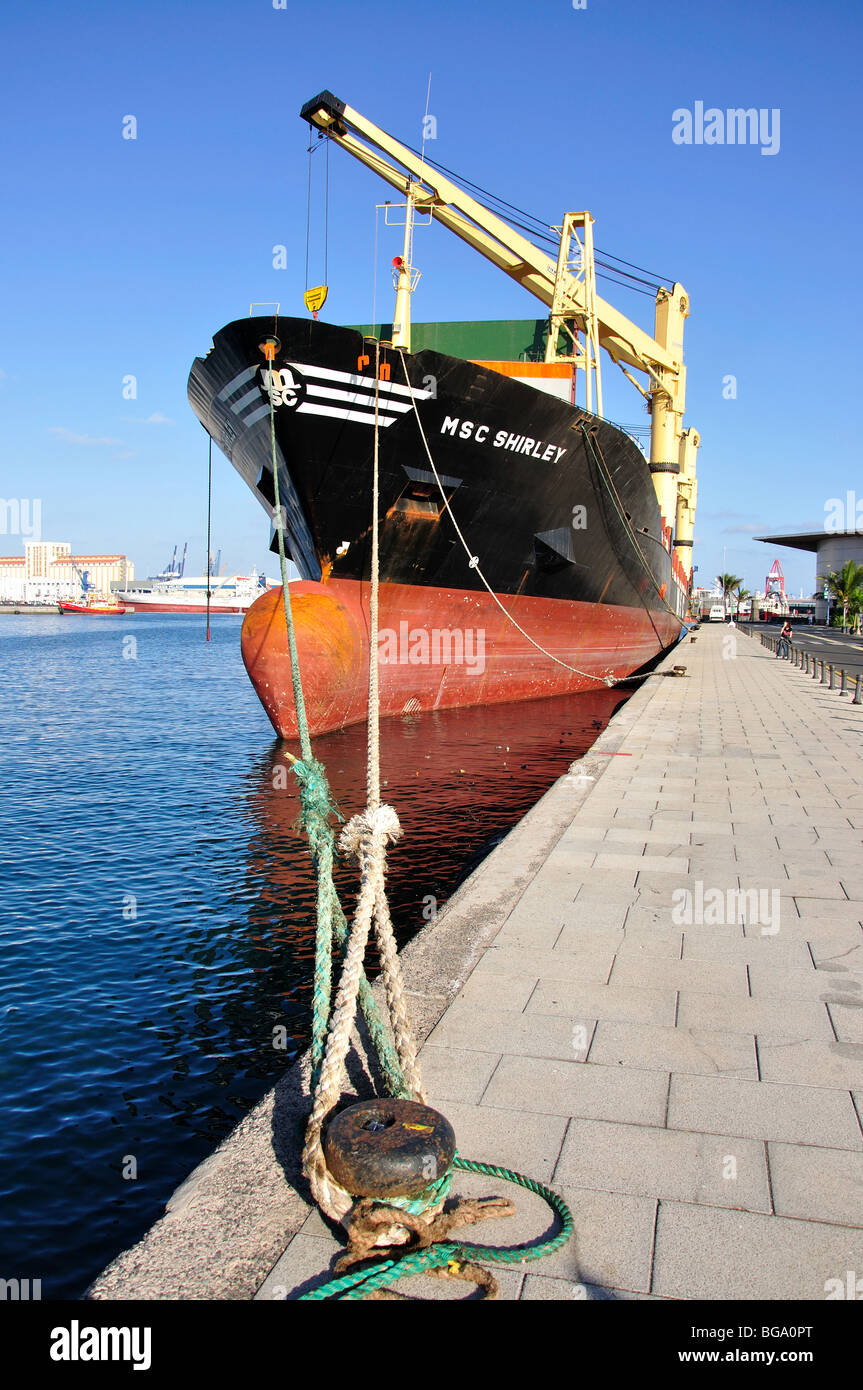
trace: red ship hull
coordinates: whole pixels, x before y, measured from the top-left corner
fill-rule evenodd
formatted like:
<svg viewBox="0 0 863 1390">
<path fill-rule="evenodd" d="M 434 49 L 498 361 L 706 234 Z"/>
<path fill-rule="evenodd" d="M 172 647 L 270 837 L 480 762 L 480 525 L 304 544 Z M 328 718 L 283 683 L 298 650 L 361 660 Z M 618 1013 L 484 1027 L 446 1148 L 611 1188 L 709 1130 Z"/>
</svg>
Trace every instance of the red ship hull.
<svg viewBox="0 0 863 1390">
<path fill-rule="evenodd" d="M 676 616 L 628 607 L 508 595 L 501 598 L 506 614 L 489 593 L 389 583 L 380 584 L 379 655 L 381 713 L 386 716 L 534 699 L 605 688 L 605 679 L 627 676 L 674 642 L 681 628 Z M 327 583 L 292 582 L 290 592 L 307 713 L 312 735 L 334 731 L 366 718 L 369 663 L 369 584 L 361 581 L 330 579 Z M 278 735 L 295 739 L 297 728 L 281 588 L 263 594 L 248 611 L 242 628 L 242 654 L 250 679 Z M 509 620 L 513 618 L 548 655 L 544 655 Z"/>
<path fill-rule="evenodd" d="M 123 605 L 99 604 L 90 605 L 61 601 L 57 604 L 61 614 L 69 614 L 99 616 L 114 616 L 126 613 L 127 609 Z"/>
</svg>

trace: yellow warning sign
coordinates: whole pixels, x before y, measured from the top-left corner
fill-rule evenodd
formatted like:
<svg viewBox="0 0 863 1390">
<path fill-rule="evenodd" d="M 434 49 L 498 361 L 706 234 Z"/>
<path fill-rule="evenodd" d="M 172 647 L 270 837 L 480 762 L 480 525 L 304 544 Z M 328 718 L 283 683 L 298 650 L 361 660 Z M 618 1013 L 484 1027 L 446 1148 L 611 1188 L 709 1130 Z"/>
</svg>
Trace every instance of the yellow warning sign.
<svg viewBox="0 0 863 1390">
<path fill-rule="evenodd" d="M 328 288 L 325 284 L 305 290 L 304 296 L 304 302 L 307 309 L 316 314 L 323 306 L 326 300 L 328 293 Z"/>
</svg>

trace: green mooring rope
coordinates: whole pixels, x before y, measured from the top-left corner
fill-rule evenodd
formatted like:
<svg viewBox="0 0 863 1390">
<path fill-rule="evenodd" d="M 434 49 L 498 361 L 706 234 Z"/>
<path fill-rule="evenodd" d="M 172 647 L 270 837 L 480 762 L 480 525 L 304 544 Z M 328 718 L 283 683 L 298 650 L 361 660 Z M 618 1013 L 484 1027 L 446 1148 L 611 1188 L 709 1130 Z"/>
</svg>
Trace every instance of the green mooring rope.
<svg viewBox="0 0 863 1390">
<path fill-rule="evenodd" d="M 341 948 L 347 942 L 348 928 L 333 880 L 333 866 L 336 855 L 331 819 L 344 820 L 331 794 L 324 766 L 313 757 L 288 584 L 275 429 L 274 401 L 270 392 L 270 426 L 275 520 L 293 689 L 302 759 L 292 758 L 292 769 L 298 781 L 301 806 L 300 827 L 306 832 L 317 875 L 317 920 L 311 1049 L 312 1091 L 316 1086 L 323 1059 L 331 1008 L 332 984 L 332 940 Z M 391 1096 L 409 1099 L 409 1091 L 396 1053 L 364 972 L 360 978 L 358 999 Z"/>
<path fill-rule="evenodd" d="M 515 1264 L 536 1260 L 552 1253 L 566 1245 L 574 1229 L 573 1217 L 566 1203 L 552 1190 L 540 1182 L 507 1168 L 466 1160 L 456 1153 L 453 1163 L 454 1169 L 492 1176 L 514 1183 L 541 1196 L 561 1219 L 561 1229 L 556 1235 L 540 1242 L 511 1247 L 498 1247 L 452 1241 L 441 1242 L 425 1249 L 406 1254 L 399 1258 L 381 1260 L 361 1270 L 348 1273 L 300 1296 L 299 1301 L 340 1300 L 357 1300 L 402 1278 L 455 1262 L 483 1261 L 490 1263 Z"/>
<path fill-rule="evenodd" d="M 313 994 L 312 1089 L 316 1086 L 323 1058 L 331 1008 L 333 936 L 339 948 L 347 942 L 348 927 L 333 881 L 335 842 L 331 821 L 344 820 L 332 796 L 323 765 L 312 754 L 288 584 L 275 429 L 274 401 L 270 392 L 270 422 L 275 516 L 284 606 L 301 753 L 301 759 L 292 758 L 292 767 L 298 782 L 301 806 L 300 825 L 306 831 L 318 881 L 316 952 Z M 463 1159 L 457 1152 L 452 1167 L 438 1183 L 437 1199 L 447 1194 L 454 1169 L 496 1177 L 516 1184 L 542 1197 L 561 1219 L 561 1229 L 554 1237 L 532 1244 L 507 1248 L 448 1241 L 393 1259 L 385 1259 L 331 1281 L 301 1297 L 302 1301 L 359 1299 L 406 1276 L 455 1262 L 478 1261 L 512 1264 L 536 1260 L 561 1248 L 570 1238 L 575 1223 L 563 1199 L 542 1183 L 509 1169 Z M 360 975 L 358 998 L 391 1096 L 410 1099 L 402 1068 L 365 974 Z"/>
</svg>

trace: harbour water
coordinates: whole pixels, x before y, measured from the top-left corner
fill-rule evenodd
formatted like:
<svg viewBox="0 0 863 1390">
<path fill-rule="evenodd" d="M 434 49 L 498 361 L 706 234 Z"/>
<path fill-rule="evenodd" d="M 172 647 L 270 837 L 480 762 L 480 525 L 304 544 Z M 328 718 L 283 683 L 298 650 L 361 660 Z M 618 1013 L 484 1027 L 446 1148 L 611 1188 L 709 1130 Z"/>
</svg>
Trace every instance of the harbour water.
<svg viewBox="0 0 863 1390">
<path fill-rule="evenodd" d="M 0 625 L 4 701 L 0 750 L 0 954 L 3 982 L 0 1010 L 0 1278 L 41 1279 L 43 1298 L 79 1297 L 98 1270 L 156 1220 L 172 1190 L 254 1104 L 306 1042 L 314 934 L 314 878 L 304 841 L 295 830 L 298 807 L 287 763 L 249 683 L 239 655 L 240 617 L 219 616 L 207 645 L 201 616 L 138 615 L 124 619 L 11 617 Z M 597 694 L 385 721 L 382 742 L 384 793 L 399 812 L 405 838 L 391 853 L 390 900 L 399 939 L 405 941 L 443 904 L 459 880 L 591 742 L 626 695 L 602 689 Z M 345 817 L 364 806 L 365 730 L 358 727 L 316 741 Z M 346 909 L 357 879 L 349 866 L 338 871 Z"/>
</svg>

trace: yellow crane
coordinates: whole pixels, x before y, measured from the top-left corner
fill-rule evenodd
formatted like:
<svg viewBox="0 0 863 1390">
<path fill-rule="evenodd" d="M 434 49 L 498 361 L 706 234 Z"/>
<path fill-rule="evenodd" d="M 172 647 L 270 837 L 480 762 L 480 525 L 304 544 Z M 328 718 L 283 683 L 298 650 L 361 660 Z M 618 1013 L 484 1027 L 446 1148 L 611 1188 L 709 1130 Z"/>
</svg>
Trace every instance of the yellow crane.
<svg viewBox="0 0 863 1390">
<path fill-rule="evenodd" d="M 405 253 L 398 266 L 393 343 L 410 351 L 410 296 L 417 280 L 411 261 L 413 213 L 425 213 L 442 224 L 545 304 L 550 309 L 546 359 L 568 361 L 585 372 L 587 408 L 602 414 L 600 348 L 604 349 L 646 399 L 651 419 L 650 468 L 664 524 L 674 528 L 674 545 L 688 581 L 691 577 L 693 531 L 697 495 L 696 458 L 701 436 L 693 428 L 683 429 L 686 373 L 682 350 L 684 322 L 689 313 L 689 297 L 680 283 L 657 292 L 653 338 L 596 293 L 593 247 L 593 217 L 587 212 L 570 212 L 563 217 L 556 265 L 543 250 L 414 152 L 326 90 L 302 106 L 301 117 L 387 182 L 406 199 Z M 646 377 L 644 386 L 633 373 Z"/>
</svg>

